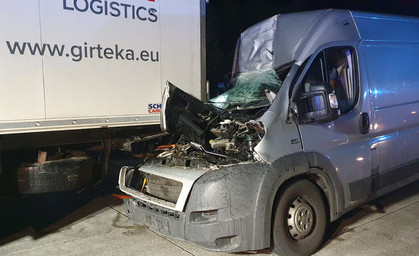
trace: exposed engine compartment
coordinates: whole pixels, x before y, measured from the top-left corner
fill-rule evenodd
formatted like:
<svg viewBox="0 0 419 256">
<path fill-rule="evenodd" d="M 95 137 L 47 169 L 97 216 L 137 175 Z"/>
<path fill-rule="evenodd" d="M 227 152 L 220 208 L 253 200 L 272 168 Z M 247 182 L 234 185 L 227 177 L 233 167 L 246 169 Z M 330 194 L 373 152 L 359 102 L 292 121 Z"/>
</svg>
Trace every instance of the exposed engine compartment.
<svg viewBox="0 0 419 256">
<path fill-rule="evenodd" d="M 225 165 L 248 161 L 256 161 L 260 160 L 254 149 L 266 133 L 264 125 L 258 118 L 263 115 L 270 106 L 281 86 L 287 72 L 287 67 L 280 70 L 270 69 L 239 74 L 234 80 L 234 86 L 229 90 L 205 103 L 185 92 L 168 81 L 163 96 L 161 118 L 161 124 L 162 130 L 172 135 L 172 146 L 163 148 L 165 150 L 150 161 L 154 164 L 161 164 L 169 166 L 180 166 L 193 167 L 216 168 L 221 165 Z"/>
<path fill-rule="evenodd" d="M 242 161 L 247 160 L 253 160 L 253 156 L 254 148 L 259 141 L 264 137 L 264 127 L 262 122 L 253 120 L 244 123 L 237 120 L 232 120 L 226 119 L 221 122 L 215 127 L 210 130 L 217 138 L 210 141 L 211 148 L 217 153 L 226 155 L 233 158 L 237 158 Z"/>
<path fill-rule="evenodd" d="M 263 137 L 264 133 L 264 128 L 263 123 L 253 120 L 247 122 L 243 122 L 236 120 L 225 119 L 217 123 L 210 131 L 214 138 L 210 140 L 208 144 L 204 145 L 188 140 L 187 136 L 181 136 L 177 142 L 150 160 L 151 163 L 172 166 L 198 167 L 213 169 L 218 166 L 232 164 L 246 161 L 259 160 L 254 153 L 254 148 Z"/>
</svg>

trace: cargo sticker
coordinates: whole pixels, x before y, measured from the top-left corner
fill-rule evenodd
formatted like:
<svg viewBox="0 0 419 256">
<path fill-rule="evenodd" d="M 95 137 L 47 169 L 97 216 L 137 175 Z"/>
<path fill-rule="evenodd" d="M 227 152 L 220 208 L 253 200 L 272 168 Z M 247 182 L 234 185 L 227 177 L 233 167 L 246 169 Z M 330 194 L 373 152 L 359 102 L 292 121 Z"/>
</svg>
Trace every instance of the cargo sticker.
<svg viewBox="0 0 419 256">
<path fill-rule="evenodd" d="M 151 114 L 160 113 L 161 111 L 161 104 L 148 104 L 148 112 Z"/>
</svg>

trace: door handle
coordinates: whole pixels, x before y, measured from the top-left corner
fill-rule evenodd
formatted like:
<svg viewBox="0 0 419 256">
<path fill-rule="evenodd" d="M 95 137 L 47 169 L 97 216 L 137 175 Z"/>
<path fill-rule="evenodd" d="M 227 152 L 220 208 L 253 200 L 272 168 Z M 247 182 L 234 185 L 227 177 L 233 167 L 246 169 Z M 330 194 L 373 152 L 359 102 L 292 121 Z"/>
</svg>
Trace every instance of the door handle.
<svg viewBox="0 0 419 256">
<path fill-rule="evenodd" d="M 360 133 L 363 134 L 367 134 L 369 131 L 370 122 L 368 113 L 364 112 L 362 112 L 360 118 Z"/>
</svg>

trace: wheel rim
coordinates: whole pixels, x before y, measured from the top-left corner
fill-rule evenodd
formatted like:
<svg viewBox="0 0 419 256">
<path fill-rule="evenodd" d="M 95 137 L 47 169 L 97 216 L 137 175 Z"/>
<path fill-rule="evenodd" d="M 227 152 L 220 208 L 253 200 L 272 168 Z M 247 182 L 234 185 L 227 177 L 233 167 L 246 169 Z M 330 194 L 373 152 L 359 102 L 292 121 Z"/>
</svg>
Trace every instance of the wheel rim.
<svg viewBox="0 0 419 256">
<path fill-rule="evenodd" d="M 314 211 L 309 203 L 301 197 L 297 197 L 290 203 L 288 211 L 287 219 L 288 231 L 291 237 L 295 240 L 299 241 L 305 238 L 310 234 L 313 229 L 315 225 Z"/>
</svg>

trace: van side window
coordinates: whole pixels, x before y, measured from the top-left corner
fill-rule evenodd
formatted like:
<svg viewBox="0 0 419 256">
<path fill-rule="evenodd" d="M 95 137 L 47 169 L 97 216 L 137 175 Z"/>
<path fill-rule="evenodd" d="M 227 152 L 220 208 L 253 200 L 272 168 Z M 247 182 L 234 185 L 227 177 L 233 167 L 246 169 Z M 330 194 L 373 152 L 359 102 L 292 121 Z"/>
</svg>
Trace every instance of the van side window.
<svg viewBox="0 0 419 256">
<path fill-rule="evenodd" d="M 338 106 L 342 114 L 350 111 L 354 106 L 356 102 L 358 93 L 358 89 L 356 77 L 356 66 L 354 50 L 352 48 L 342 47 L 338 47 L 334 48 L 330 48 L 323 51 L 318 55 L 311 65 L 303 82 L 305 92 L 310 91 L 310 86 L 314 84 L 323 83 L 329 83 L 334 90 L 338 101 Z"/>
</svg>

